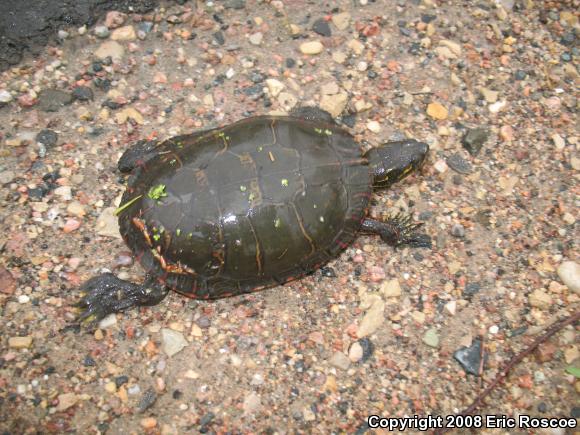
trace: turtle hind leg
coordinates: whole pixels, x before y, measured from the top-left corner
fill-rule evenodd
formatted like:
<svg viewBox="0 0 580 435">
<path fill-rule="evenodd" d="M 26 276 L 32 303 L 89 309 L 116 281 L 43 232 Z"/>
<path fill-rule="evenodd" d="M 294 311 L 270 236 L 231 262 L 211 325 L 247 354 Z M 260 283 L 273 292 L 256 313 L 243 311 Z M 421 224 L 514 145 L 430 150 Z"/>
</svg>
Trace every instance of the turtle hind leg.
<svg viewBox="0 0 580 435">
<path fill-rule="evenodd" d="M 121 312 L 134 307 L 141 306 L 150 306 L 155 305 L 162 301 L 168 292 L 168 288 L 152 279 L 148 279 L 143 285 L 135 284 L 118 278 L 110 272 L 91 278 L 82 285 L 80 290 L 86 293 L 75 306 L 83 310 L 77 318 L 78 323 L 88 322 L 92 326 L 111 313 Z"/>
<path fill-rule="evenodd" d="M 397 247 L 403 245 L 407 245 L 413 247 L 419 247 L 432 248 L 431 238 L 428 235 L 417 231 L 422 224 L 412 222 L 410 215 L 404 215 L 400 213 L 390 217 L 384 221 L 378 221 L 370 219 L 364 219 L 362 226 L 362 232 L 378 234 L 382 240 L 392 246 Z"/>
</svg>

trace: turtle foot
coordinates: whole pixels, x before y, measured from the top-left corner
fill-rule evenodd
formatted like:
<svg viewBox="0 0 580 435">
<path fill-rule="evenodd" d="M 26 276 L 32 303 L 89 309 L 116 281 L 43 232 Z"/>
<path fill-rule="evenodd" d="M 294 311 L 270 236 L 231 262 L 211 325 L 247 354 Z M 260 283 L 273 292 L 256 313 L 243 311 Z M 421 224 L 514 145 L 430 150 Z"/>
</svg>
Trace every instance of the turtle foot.
<svg viewBox="0 0 580 435">
<path fill-rule="evenodd" d="M 135 284 L 118 278 L 114 275 L 110 273 L 105 274 L 91 278 L 82 285 L 80 291 L 86 294 L 74 305 L 82 310 L 77 318 L 77 322 L 89 325 L 90 328 L 94 327 L 98 322 L 109 314 L 124 311 L 130 308 L 140 306 L 148 306 L 157 304 L 167 295 L 168 289 L 164 286 L 149 280 L 143 285 Z"/>
<path fill-rule="evenodd" d="M 388 218 L 384 223 L 392 227 L 392 231 L 387 232 L 381 235 L 384 241 L 395 246 L 407 245 L 407 246 L 419 248 L 432 248 L 431 237 L 426 234 L 417 231 L 424 223 L 417 223 L 412 221 L 412 216 L 399 213 Z"/>
<path fill-rule="evenodd" d="M 431 237 L 426 234 L 416 231 L 424 224 L 413 222 L 411 216 L 399 213 L 382 222 L 369 219 L 364 221 L 362 227 L 363 231 L 377 234 L 381 237 L 383 241 L 394 247 L 405 245 L 418 248 L 432 248 Z"/>
</svg>

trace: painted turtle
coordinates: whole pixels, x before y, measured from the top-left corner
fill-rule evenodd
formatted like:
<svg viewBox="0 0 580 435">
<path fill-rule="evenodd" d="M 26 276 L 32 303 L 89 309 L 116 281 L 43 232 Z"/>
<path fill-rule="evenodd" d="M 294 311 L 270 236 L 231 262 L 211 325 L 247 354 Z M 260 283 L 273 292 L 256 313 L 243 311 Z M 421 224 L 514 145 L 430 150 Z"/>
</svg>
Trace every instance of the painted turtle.
<svg viewBox="0 0 580 435">
<path fill-rule="evenodd" d="M 89 279 L 82 287 L 85 294 L 77 305 L 84 309 L 78 319 L 97 321 L 108 314 L 136 306 L 158 304 L 171 289 L 196 299 L 214 299 L 242 294 L 285 283 L 315 271 L 351 244 L 360 232 L 377 234 L 386 242 L 394 246 L 405 244 L 418 247 L 430 247 L 430 237 L 416 232 L 418 225 L 408 217 L 396 216 L 381 222 L 367 218 L 367 209 L 373 188 L 384 188 L 403 178 L 422 164 L 428 151 L 427 144 L 411 140 L 391 142 L 362 154 L 351 135 L 335 123 L 328 113 L 315 108 L 302 108 L 287 116 L 260 116 L 248 118 L 227 126 L 170 139 L 160 144 L 142 141 L 124 153 L 119 162 L 119 170 L 132 173 L 118 212 L 121 235 L 148 274 L 145 283 L 141 285 L 122 280 L 109 273 Z"/>
</svg>

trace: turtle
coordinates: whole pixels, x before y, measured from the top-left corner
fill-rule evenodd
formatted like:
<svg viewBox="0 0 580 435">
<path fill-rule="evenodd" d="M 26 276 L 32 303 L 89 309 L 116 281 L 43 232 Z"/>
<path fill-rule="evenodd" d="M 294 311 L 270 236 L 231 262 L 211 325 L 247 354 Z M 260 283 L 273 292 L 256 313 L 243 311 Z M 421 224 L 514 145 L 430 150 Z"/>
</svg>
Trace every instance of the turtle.
<svg viewBox="0 0 580 435">
<path fill-rule="evenodd" d="M 232 124 L 160 141 L 138 141 L 121 156 L 117 166 L 121 172 L 130 174 L 117 213 L 122 237 L 147 274 L 143 284 L 132 283 L 107 272 L 89 279 L 80 288 L 82 296 L 76 306 L 80 308 L 79 321 L 94 324 L 109 314 L 135 307 L 156 305 L 172 290 L 192 298 L 206 300 L 235 296 L 283 284 L 314 272 L 336 257 L 352 243 L 360 233 L 375 234 L 391 246 L 431 247 L 431 237 L 418 231 L 421 224 L 413 221 L 410 215 L 394 214 L 381 221 L 370 218 L 368 211 L 373 190 L 387 188 L 421 166 L 429 151 L 428 144 L 412 139 L 389 142 L 362 153 L 353 136 L 327 113 L 317 107 L 302 107 L 285 116 L 264 115 L 245 118 Z"/>
</svg>

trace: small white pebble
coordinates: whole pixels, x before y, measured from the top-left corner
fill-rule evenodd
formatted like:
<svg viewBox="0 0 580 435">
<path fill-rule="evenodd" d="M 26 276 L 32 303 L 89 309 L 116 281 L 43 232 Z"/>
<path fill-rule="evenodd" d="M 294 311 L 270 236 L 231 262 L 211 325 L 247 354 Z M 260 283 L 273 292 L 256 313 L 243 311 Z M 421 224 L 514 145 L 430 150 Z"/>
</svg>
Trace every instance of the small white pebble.
<svg viewBox="0 0 580 435">
<path fill-rule="evenodd" d="M 358 71 L 362 72 L 366 71 L 368 67 L 368 63 L 364 61 L 362 61 L 358 63 L 357 66 Z"/>
<path fill-rule="evenodd" d="M 442 159 L 440 159 L 433 165 L 436 171 L 440 173 L 444 173 L 448 170 L 448 166 L 446 162 Z"/>
<path fill-rule="evenodd" d="M 20 304 L 24 304 L 29 302 L 30 301 L 30 297 L 27 295 L 21 295 L 19 296 L 18 297 L 18 301 Z"/>
<path fill-rule="evenodd" d="M 367 123 L 367 129 L 370 131 L 374 133 L 378 133 L 380 132 L 382 128 L 379 122 L 372 120 Z"/>
<path fill-rule="evenodd" d="M 499 327 L 496 325 L 492 325 L 489 329 L 489 333 L 492 334 L 497 334 L 499 330 Z"/>
<path fill-rule="evenodd" d="M 101 329 L 105 329 L 117 323 L 117 319 L 115 314 L 113 313 L 111 314 L 110 314 L 99 322 L 99 328 Z"/>
</svg>

